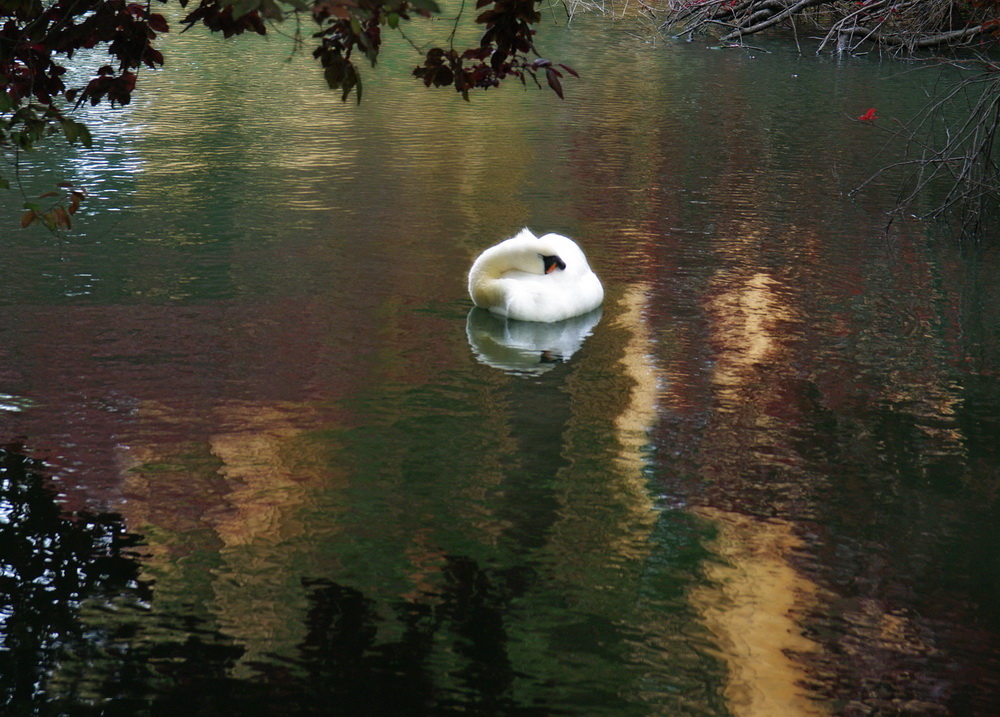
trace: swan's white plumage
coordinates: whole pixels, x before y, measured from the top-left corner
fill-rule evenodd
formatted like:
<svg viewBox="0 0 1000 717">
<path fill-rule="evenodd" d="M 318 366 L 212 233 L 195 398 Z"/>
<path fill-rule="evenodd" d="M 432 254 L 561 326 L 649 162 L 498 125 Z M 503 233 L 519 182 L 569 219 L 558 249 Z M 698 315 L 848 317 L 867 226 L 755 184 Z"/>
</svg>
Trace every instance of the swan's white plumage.
<svg viewBox="0 0 1000 717">
<path fill-rule="evenodd" d="M 476 259 L 469 273 L 469 292 L 476 305 L 506 318 L 525 321 L 556 322 L 586 313 L 602 305 L 604 293 L 601 282 L 591 269 L 583 252 L 575 242 L 565 236 L 551 233 L 538 238 L 527 228 L 518 234 L 486 250 Z M 557 257 L 561 264 L 546 274 L 546 257 Z"/>
</svg>

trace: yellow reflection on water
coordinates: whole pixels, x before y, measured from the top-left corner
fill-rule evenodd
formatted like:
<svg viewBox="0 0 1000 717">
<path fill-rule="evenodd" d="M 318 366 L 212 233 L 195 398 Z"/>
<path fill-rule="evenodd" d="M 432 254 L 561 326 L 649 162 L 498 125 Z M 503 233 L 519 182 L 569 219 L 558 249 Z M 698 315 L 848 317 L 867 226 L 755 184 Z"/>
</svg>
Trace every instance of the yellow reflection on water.
<svg viewBox="0 0 1000 717">
<path fill-rule="evenodd" d="M 713 377 L 725 395 L 745 382 L 745 372 L 752 370 L 767 358 L 778 347 L 779 331 L 776 325 L 793 317 L 794 311 L 782 302 L 776 291 L 778 283 L 766 272 L 757 272 L 747 277 L 731 281 L 713 298 L 711 306 L 715 321 L 715 339 L 721 349 Z"/>
<path fill-rule="evenodd" d="M 125 517 L 131 529 L 146 534 L 144 574 L 156 582 L 157 601 L 169 605 L 175 601 L 198 603 L 215 621 L 218 629 L 246 649 L 234 674 L 248 674 L 250 664 L 276 652 L 289 652 L 303 639 L 303 619 L 307 606 L 296 576 L 285 568 L 303 558 L 303 548 L 316 538 L 309 534 L 301 512 L 314 504 L 316 492 L 339 481 L 307 438 L 307 430 L 320 422 L 303 404 L 280 402 L 266 403 L 230 401 L 213 408 L 217 429 L 196 442 L 134 442 L 128 450 Z M 139 411 L 148 425 L 184 424 L 185 416 L 162 404 L 147 402 Z M 195 580 L 188 562 L 206 559 L 210 562 Z M 335 532 L 337 523 L 332 519 L 327 529 Z"/>
<path fill-rule="evenodd" d="M 728 672 L 723 694 L 732 713 L 741 717 L 792 717 L 830 714 L 826 706 L 805 686 L 806 672 L 799 655 L 818 652 L 821 646 L 804 636 L 800 622 L 806 611 L 818 602 L 820 587 L 797 571 L 788 558 L 802 545 L 791 520 L 757 518 L 712 506 L 698 506 L 692 511 L 712 522 L 720 532 L 709 548 L 719 557 L 704 568 L 710 583 L 691 592 L 690 601 L 713 636 Z M 759 396 L 781 396 L 782 373 L 774 370 L 790 360 L 783 335 L 784 327 L 797 321 L 799 313 L 779 280 L 766 270 L 724 271 L 717 275 L 708 305 L 713 321 L 712 341 L 716 347 L 712 383 L 718 404 L 718 421 L 705 435 L 711 452 L 727 457 L 723 465 L 707 465 L 706 476 L 718 471 L 731 476 L 756 471 L 764 461 L 790 462 L 795 460 L 782 439 L 785 423 L 762 406 Z"/>
<path fill-rule="evenodd" d="M 632 383 L 627 402 L 614 421 L 621 449 L 618 459 L 621 469 L 623 494 L 628 495 L 636 527 L 651 531 L 656 518 L 645 475 L 646 459 L 643 451 L 649 443 L 649 432 L 656 423 L 659 375 L 651 356 L 651 339 L 644 315 L 647 287 L 636 284 L 628 289 L 621 299 L 622 312 L 618 318 L 618 323 L 629 330 L 629 337 L 619 364 Z"/>
<path fill-rule="evenodd" d="M 617 571 L 642 564 L 651 551 L 649 536 L 657 519 L 657 514 L 646 483 L 642 448 L 650 443 L 648 433 L 656 418 L 656 371 L 650 359 L 648 331 L 643 320 L 643 309 L 646 293 L 639 284 L 627 290 L 620 300 L 620 313 L 611 320 L 615 329 L 624 332 L 621 354 L 582 357 L 580 369 L 567 377 L 566 389 L 573 403 L 573 412 L 564 437 L 564 450 L 567 455 L 613 461 L 611 471 L 594 473 L 592 483 L 585 480 L 571 464 L 560 471 L 563 476 L 561 519 L 554 529 L 548 549 L 558 556 L 563 577 L 570 582 L 590 583 L 604 570 Z M 604 457 L 595 456 L 589 428 L 606 422 L 610 417 L 614 422 L 619 450 Z M 606 600 L 600 589 L 580 596 L 581 600 Z"/>
<path fill-rule="evenodd" d="M 659 377 L 657 368 L 652 360 L 651 339 L 644 315 L 646 288 L 635 284 L 624 293 L 621 302 L 623 310 L 617 321 L 630 330 L 630 337 L 624 348 L 624 353 L 620 362 L 625 374 L 634 381 L 625 409 L 616 418 L 616 427 L 623 447 L 622 460 L 629 467 L 638 469 L 635 474 L 639 474 L 643 466 L 641 451 L 649 442 L 648 432 L 655 422 L 657 413 L 657 398 L 659 390 Z"/>
<path fill-rule="evenodd" d="M 719 656 L 725 662 L 728 672 L 724 695 L 733 714 L 739 717 L 793 717 L 831 714 L 803 685 L 804 671 L 793 655 L 819 651 L 819 646 L 802 634 L 797 618 L 817 602 L 819 587 L 798 573 L 788 562 L 787 556 L 802 544 L 790 522 L 781 520 L 765 520 L 701 506 L 693 511 L 714 523 L 720 532 L 711 547 L 721 560 L 707 565 L 706 572 L 712 584 L 692 591 L 690 600 L 717 641 Z"/>
</svg>

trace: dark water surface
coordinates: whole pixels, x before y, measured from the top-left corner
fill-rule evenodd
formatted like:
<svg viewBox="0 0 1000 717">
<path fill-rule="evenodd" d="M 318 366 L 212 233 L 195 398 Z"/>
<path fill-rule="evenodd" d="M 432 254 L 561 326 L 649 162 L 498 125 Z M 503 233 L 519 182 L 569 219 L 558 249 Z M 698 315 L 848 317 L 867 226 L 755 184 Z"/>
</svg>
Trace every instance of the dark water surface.
<svg viewBox="0 0 1000 717">
<path fill-rule="evenodd" d="M 882 233 L 895 188 L 877 184 L 855 204 L 843 195 L 878 164 L 885 134 L 852 119 L 874 106 L 885 123 L 912 115 L 939 76 L 899 63 L 797 56 L 793 43 L 750 52 L 709 50 L 701 44 L 641 43 L 624 25 L 583 17 L 539 36 L 548 52 L 580 70 L 562 103 L 550 93 L 509 87 L 464 101 L 410 82 L 405 48 L 368 73 L 362 107 L 343 105 L 284 41 L 175 35 L 166 41 L 167 69 L 141 77 L 146 93 L 122 111 L 91 114 L 95 149 L 34 158 L 22 171 L 32 193 L 69 178 L 92 193 L 71 237 L 3 229 L 4 282 L 0 282 L 0 492 L 0 698 L 3 714 L 200 715 L 990 715 L 1000 692 L 1000 261 L 995 250 L 962 248 L 937 239 L 933 227 L 904 223 Z M 542 332 L 471 312 L 464 276 L 476 252 L 526 226 L 577 237 L 607 287 L 604 311 Z M 18 206 L 5 207 L 2 226 L 15 227 Z"/>
</svg>

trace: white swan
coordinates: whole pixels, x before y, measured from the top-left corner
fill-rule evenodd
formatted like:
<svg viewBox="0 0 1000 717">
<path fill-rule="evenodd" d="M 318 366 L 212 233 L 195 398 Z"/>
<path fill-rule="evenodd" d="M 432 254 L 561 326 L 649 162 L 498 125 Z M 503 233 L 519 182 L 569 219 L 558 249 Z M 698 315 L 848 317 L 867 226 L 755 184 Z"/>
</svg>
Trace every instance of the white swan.
<svg viewBox="0 0 1000 717">
<path fill-rule="evenodd" d="M 518 234 L 486 250 L 476 259 L 469 273 L 468 286 L 473 303 L 505 318 L 525 321 L 556 322 L 586 313 L 601 305 L 604 295 L 602 284 L 590 267 L 584 254 L 577 244 L 567 237 L 552 233 L 537 238 L 528 228 Z"/>
</svg>

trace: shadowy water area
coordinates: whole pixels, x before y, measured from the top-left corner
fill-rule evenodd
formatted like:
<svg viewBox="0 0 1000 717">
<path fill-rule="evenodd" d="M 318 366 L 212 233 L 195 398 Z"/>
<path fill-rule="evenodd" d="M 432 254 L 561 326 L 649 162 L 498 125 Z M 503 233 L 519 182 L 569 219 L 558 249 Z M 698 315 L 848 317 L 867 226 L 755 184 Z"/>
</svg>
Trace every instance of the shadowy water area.
<svg viewBox="0 0 1000 717">
<path fill-rule="evenodd" d="M 876 126 L 855 119 L 874 106 L 882 123 L 912 116 L 945 75 L 902 62 L 800 56 L 789 41 L 754 50 L 711 50 L 704 43 L 642 42 L 624 25 L 586 16 L 541 28 L 543 52 L 581 72 L 563 83 L 568 97 L 512 86 L 462 99 L 408 78 L 413 58 L 403 46 L 365 73 L 365 101 L 357 108 L 324 89 L 320 72 L 279 38 L 207 38 L 194 31 L 164 38 L 165 69 L 144 74 L 133 106 L 88 113 L 95 146 L 23 156 L 22 180 L 35 195 L 65 178 L 91 192 L 69 237 L 17 230 L 18 206 L 0 208 L 6 280 L 0 286 L 0 713 L 14 715 L 992 715 L 1000 688 L 1000 382 L 1000 259 L 995 248 L 946 242 L 936 227 L 899 220 L 883 231 L 897 189 L 886 176 L 852 202 L 845 193 L 898 156 Z M 603 309 L 557 326 L 517 325 L 471 309 L 465 275 L 477 252 L 525 227 L 575 237 L 606 287 Z"/>
</svg>

